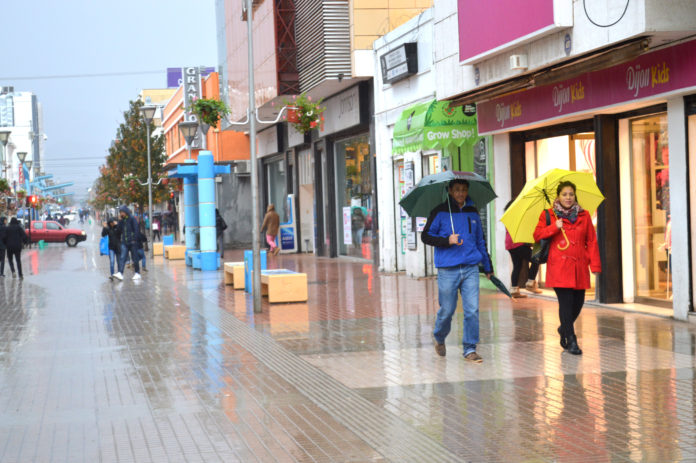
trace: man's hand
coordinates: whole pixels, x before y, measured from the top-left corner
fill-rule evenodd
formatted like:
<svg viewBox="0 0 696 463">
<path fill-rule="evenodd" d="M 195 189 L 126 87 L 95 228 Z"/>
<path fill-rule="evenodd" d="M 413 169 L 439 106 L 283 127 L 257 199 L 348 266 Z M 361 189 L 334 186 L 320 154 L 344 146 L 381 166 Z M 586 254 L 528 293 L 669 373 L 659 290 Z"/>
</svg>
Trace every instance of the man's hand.
<svg viewBox="0 0 696 463">
<path fill-rule="evenodd" d="M 460 244 L 459 238 L 459 234 L 453 234 L 449 236 L 449 244 L 452 245 L 456 245 Z"/>
<path fill-rule="evenodd" d="M 490 280 L 491 278 L 494 274 L 493 272 L 489 272 L 491 273 L 486 273 L 486 277 Z"/>
</svg>

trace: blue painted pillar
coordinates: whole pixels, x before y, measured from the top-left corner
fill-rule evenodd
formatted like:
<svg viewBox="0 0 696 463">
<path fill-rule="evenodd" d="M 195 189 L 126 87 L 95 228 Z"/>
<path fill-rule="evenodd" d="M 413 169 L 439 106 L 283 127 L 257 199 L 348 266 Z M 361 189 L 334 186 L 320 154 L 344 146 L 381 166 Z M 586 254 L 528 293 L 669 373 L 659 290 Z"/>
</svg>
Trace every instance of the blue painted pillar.
<svg viewBox="0 0 696 463">
<path fill-rule="evenodd" d="M 201 270 L 216 270 L 219 266 L 218 254 L 216 248 L 216 238 L 215 197 L 215 173 L 213 156 L 211 151 L 200 151 L 198 155 L 198 187 L 200 239 L 200 248 Z"/>
<path fill-rule="evenodd" d="M 198 209 L 198 184 L 196 176 L 184 176 L 184 197 L 185 233 L 185 237 L 186 253 L 198 251 L 199 216 Z M 188 264 L 191 259 L 187 259 Z"/>
</svg>

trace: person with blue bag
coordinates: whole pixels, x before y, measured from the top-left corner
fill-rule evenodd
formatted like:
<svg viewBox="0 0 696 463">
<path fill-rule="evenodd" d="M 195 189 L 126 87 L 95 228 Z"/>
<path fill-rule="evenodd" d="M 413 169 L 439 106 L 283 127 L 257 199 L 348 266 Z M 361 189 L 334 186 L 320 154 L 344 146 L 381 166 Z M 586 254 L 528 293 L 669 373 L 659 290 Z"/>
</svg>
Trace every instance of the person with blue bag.
<svg viewBox="0 0 696 463">
<path fill-rule="evenodd" d="M 102 239 L 106 238 L 106 250 L 109 256 L 110 262 L 110 274 L 109 279 L 112 280 L 115 278 L 119 280 L 123 279 L 122 273 L 120 272 L 121 264 L 121 239 L 120 241 L 121 231 L 118 221 L 114 218 L 110 218 L 107 222 L 103 224 L 102 234 L 101 232 Z M 116 273 L 114 273 L 114 266 L 116 263 Z"/>
</svg>

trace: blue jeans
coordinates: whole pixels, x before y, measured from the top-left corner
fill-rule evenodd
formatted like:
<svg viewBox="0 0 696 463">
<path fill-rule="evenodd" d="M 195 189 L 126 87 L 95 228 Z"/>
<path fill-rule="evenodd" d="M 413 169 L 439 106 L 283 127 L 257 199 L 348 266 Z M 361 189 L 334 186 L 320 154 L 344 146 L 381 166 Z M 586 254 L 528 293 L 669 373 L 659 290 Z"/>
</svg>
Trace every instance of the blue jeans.
<svg viewBox="0 0 696 463">
<path fill-rule="evenodd" d="M 142 265 L 141 263 L 143 269 L 146 269 L 146 261 L 145 252 L 143 248 L 138 248 L 138 249 L 137 253 L 138 257 L 142 263 Z"/>
<path fill-rule="evenodd" d="M 116 263 L 116 268 L 120 271 L 121 266 L 120 263 L 120 254 L 115 251 L 111 249 L 109 249 L 110 269 L 110 274 L 113 275 L 114 273 L 114 266 Z"/>
<path fill-rule="evenodd" d="M 464 315 L 462 340 L 463 346 L 463 355 L 476 351 L 476 346 L 479 341 L 479 271 L 478 265 L 458 265 L 460 266 L 438 268 L 438 284 L 440 309 L 438 311 L 433 334 L 436 341 L 442 344 L 451 330 L 451 323 L 457 304 L 458 292 L 461 292 Z"/>
<path fill-rule="evenodd" d="M 134 243 L 129 245 L 121 244 L 121 258 L 119 264 L 119 272 L 122 273 L 129 256 L 133 263 L 135 273 L 140 273 L 139 262 L 137 255 L 137 245 Z"/>
</svg>

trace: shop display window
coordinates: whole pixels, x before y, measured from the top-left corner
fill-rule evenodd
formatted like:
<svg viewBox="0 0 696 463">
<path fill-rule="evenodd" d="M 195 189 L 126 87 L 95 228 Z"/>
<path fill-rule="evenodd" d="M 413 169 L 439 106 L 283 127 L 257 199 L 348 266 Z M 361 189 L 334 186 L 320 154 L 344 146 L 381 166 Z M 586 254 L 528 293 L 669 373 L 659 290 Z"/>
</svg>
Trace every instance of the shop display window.
<svg viewBox="0 0 696 463">
<path fill-rule="evenodd" d="M 372 155 L 367 135 L 365 135 L 335 142 L 336 187 L 338 242 L 338 250 L 340 255 L 359 257 L 372 260 L 374 256 L 374 244 L 377 237 L 373 224 L 374 203 L 372 181 Z"/>
<path fill-rule="evenodd" d="M 643 298 L 667 300 L 671 299 L 671 234 L 670 211 L 669 160 L 667 120 L 666 114 L 660 114 L 630 120 L 630 137 L 633 199 L 634 271 L 637 297 Z"/>
</svg>

